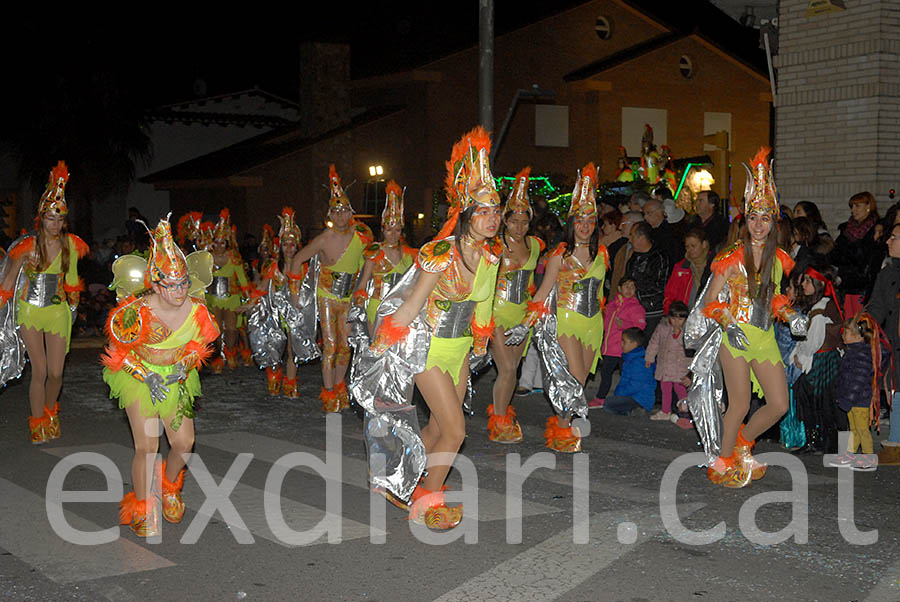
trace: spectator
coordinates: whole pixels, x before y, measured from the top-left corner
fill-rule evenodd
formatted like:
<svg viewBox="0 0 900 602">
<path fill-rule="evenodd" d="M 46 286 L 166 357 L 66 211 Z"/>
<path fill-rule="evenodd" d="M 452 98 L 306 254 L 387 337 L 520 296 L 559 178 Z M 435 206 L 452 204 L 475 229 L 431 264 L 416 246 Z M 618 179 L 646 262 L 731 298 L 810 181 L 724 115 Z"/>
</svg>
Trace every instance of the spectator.
<svg viewBox="0 0 900 602">
<path fill-rule="evenodd" d="M 617 253 L 628 241 L 627 235 L 619 229 L 623 218 L 622 214 L 617 210 L 613 210 L 602 215 L 600 226 L 600 244 L 606 247 L 608 255 L 612 264 Z M 610 298 L 611 282 L 611 278 L 606 278 L 604 284 L 604 293 L 607 298 Z"/>
<path fill-rule="evenodd" d="M 644 219 L 652 227 L 651 238 L 654 246 L 662 251 L 666 256 L 669 265 L 673 265 L 684 257 L 684 250 L 680 241 L 676 236 L 673 226 L 667 220 L 663 205 L 658 199 L 651 199 L 644 205 Z"/>
<path fill-rule="evenodd" d="M 650 417 L 654 421 L 672 421 L 673 391 L 676 397 L 675 403 L 687 396 L 686 387 L 680 382 L 689 372 L 690 360 L 685 353 L 683 330 L 688 313 L 688 306 L 680 301 L 674 301 L 669 308 L 666 320 L 661 321 L 655 330 L 646 349 L 645 364 L 648 368 L 655 360 L 656 366 L 654 377 L 660 384 L 662 395 L 662 409 Z"/>
<path fill-rule="evenodd" d="M 132 206 L 128 210 L 128 218 L 125 224 L 126 234 L 134 243 L 136 247 L 142 250 L 146 249 L 149 244 L 149 239 L 146 225 L 148 222 L 147 218 L 143 216 L 137 207 Z"/>
<path fill-rule="evenodd" d="M 719 195 L 714 191 L 700 191 L 695 202 L 696 217 L 692 220 L 692 225 L 702 228 L 706 234 L 706 239 L 713 254 L 718 253 L 724 245 L 729 231 L 729 221 L 721 212 L 721 201 Z"/>
<path fill-rule="evenodd" d="M 636 297 L 636 289 L 633 280 L 624 277 L 619 284 L 619 290 L 615 297 L 604 310 L 604 337 L 601 349 L 600 384 L 594 399 L 588 403 L 589 407 L 601 407 L 610 388 L 613 374 L 622 365 L 622 333 L 629 328 L 644 328 L 646 324 L 645 311 Z"/>
<path fill-rule="evenodd" d="M 874 227 L 878 220 L 877 204 L 873 195 L 867 191 L 854 194 L 848 202 L 851 214 L 849 219 L 839 226 L 840 233 L 835 242 L 835 246 L 831 256 L 831 262 L 837 269 L 840 278 L 838 288 L 844 299 L 844 310 L 847 315 L 853 315 L 861 308 L 860 299 L 871 287 L 878 267 L 871 264 L 877 254 L 874 237 L 875 231 Z"/>
<path fill-rule="evenodd" d="M 649 194 L 641 190 L 635 192 L 631 195 L 630 202 L 630 210 L 632 211 L 643 212 L 645 204 L 651 199 Z"/>
<path fill-rule="evenodd" d="M 815 203 L 807 201 L 800 201 L 794 206 L 792 218 L 806 217 L 811 221 L 815 234 L 811 248 L 816 254 L 823 256 L 827 255 L 834 249 L 834 241 L 822 219 L 820 211 Z"/>
<path fill-rule="evenodd" d="M 612 274 L 610 280 L 609 298 L 615 296 L 618 291 L 618 284 L 625 272 L 625 268 L 628 260 L 631 256 L 632 248 L 630 241 L 631 230 L 633 225 L 643 221 L 643 216 L 640 212 L 630 211 L 624 214 L 619 225 L 619 232 L 626 240 L 625 244 L 620 245 L 615 255 L 610 254 L 610 260 L 612 264 Z"/>
<path fill-rule="evenodd" d="M 663 312 L 668 313 L 671 302 L 676 301 L 684 302 L 691 309 L 694 305 L 698 296 L 707 282 L 711 274 L 711 266 L 712 255 L 705 237 L 705 233 L 701 228 L 693 227 L 686 233 L 684 243 L 686 251 L 684 259 L 675 264 L 664 290 L 664 301 Z"/>
<path fill-rule="evenodd" d="M 791 226 L 792 235 L 791 236 L 790 254 L 795 262 L 794 272 L 802 274 L 806 268 L 813 263 L 820 263 L 823 257 L 817 257 L 812 248 L 816 236 L 813 223 L 809 218 L 801 216 L 793 220 Z"/>
<path fill-rule="evenodd" d="M 653 245 L 651 238 L 651 227 L 645 222 L 641 222 L 633 226 L 630 239 L 633 249 L 632 253 L 626 264 L 625 275 L 634 280 L 638 299 L 646 311 L 647 331 L 652 332 L 661 319 L 663 314 L 664 287 L 668 277 L 668 262 L 665 254 Z"/>
<path fill-rule="evenodd" d="M 890 431 L 888 438 L 882 442 L 883 449 L 879 453 L 879 464 L 890 465 L 900 464 L 900 297 L 897 292 L 900 288 L 900 224 L 895 224 L 890 231 L 890 235 L 887 240 L 888 256 L 886 264 L 877 275 L 871 296 L 866 309 L 883 328 L 890 342 L 893 358 L 893 380 L 895 393 L 891 404 Z"/>
<path fill-rule="evenodd" d="M 648 414 L 655 402 L 655 395 L 656 383 L 653 376 L 654 366 L 647 366 L 645 362 L 644 332 L 638 328 L 629 328 L 622 332 L 622 340 L 623 360 L 621 377 L 613 395 L 607 398 L 603 406 L 607 411 L 620 415 Z"/>
<path fill-rule="evenodd" d="M 548 211 L 536 220 L 534 227 L 538 237 L 545 242 L 547 249 L 555 249 L 558 244 L 563 240 L 565 233 L 560 225 L 559 220 L 554 214 Z"/>
</svg>

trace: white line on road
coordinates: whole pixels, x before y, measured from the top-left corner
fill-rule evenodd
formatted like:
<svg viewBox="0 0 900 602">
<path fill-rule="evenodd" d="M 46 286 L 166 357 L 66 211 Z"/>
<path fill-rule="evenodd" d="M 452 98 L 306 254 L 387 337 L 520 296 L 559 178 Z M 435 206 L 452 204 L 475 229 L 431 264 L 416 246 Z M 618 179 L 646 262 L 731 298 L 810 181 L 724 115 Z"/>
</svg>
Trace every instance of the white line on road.
<svg viewBox="0 0 900 602">
<path fill-rule="evenodd" d="M 113 576 L 176 566 L 168 560 L 125 538 L 121 537 L 110 543 L 87 547 L 70 543 L 60 538 L 53 530 L 48 520 L 44 498 L 0 477 L 0 515 L 6 518 L 3 528 L 0 532 L 0 546 L 15 556 L 39 570 L 50 579 L 58 583 L 67 584 Z M 64 508 L 64 516 L 74 529 L 90 532 L 99 531 L 117 522 L 117 515 L 110 515 L 110 524 L 102 527 Z"/>
<path fill-rule="evenodd" d="M 480 574 L 438 598 L 434 602 L 547 602 L 564 598 L 564 594 L 625 555 L 663 530 L 663 526 L 658 515 L 652 515 L 635 510 L 627 511 L 618 510 L 592 515 L 589 520 L 590 530 L 590 543 L 583 545 L 573 545 L 573 528 L 566 529 L 510 559 Z M 631 544 L 623 544 L 618 541 L 619 525 L 628 521 L 637 524 L 637 541 Z M 679 514 L 682 518 L 704 507 L 703 503 L 679 505 Z"/>
<path fill-rule="evenodd" d="M 264 491 L 258 488 L 237 483 L 230 495 L 230 499 L 250 533 L 286 547 L 294 547 L 273 534 L 268 524 L 264 507 Z M 47 448 L 41 450 L 49 454 L 61 457 L 77 452 L 95 452 L 112 460 L 120 470 L 124 482 L 130 485 L 133 450 L 117 444 L 108 443 L 99 445 Z M 317 525 L 322 519 L 333 515 L 313 506 L 282 497 L 281 509 L 284 520 L 295 531 L 307 531 Z M 369 538 L 371 529 L 373 535 L 384 535 L 383 531 L 344 517 L 341 520 L 342 530 L 341 541 L 363 538 Z M 187 507 L 196 511 L 200 509 L 205 499 L 205 495 L 194 479 L 186 478 L 183 493 L 183 498 Z M 310 545 L 315 545 L 327 541 L 324 535 Z M 230 530 L 239 531 L 237 526 L 229 526 Z M 221 482 L 221 475 L 216 475 L 217 481 Z"/>
<path fill-rule="evenodd" d="M 271 463 L 291 452 L 306 452 L 324 460 L 326 455 L 323 450 L 248 432 L 231 432 L 225 433 L 206 434 L 198 443 L 203 446 L 208 446 L 232 453 L 249 452 L 254 454 L 254 459 Z M 506 508 L 506 495 L 481 487 L 478 492 L 478 521 L 483 522 L 507 519 Z M 364 489 L 368 489 L 368 468 L 365 460 L 341 456 L 341 481 L 345 484 Z M 521 517 L 534 516 L 560 512 L 564 509 L 529 501 L 523 501 Z M 299 466 L 295 469 L 311 474 L 318 474 L 309 467 Z M 521 518 L 515 512 L 511 518 Z"/>
</svg>

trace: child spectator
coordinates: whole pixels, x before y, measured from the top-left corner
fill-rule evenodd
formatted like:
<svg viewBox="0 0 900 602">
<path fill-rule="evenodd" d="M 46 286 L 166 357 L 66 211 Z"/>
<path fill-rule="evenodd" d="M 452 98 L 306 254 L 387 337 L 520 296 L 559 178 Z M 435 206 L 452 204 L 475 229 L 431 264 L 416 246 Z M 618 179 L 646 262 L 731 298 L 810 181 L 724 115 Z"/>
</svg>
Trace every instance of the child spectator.
<svg viewBox="0 0 900 602">
<path fill-rule="evenodd" d="M 845 348 L 836 379 L 836 400 L 841 410 L 847 413 L 850 430 L 850 435 L 847 452 L 829 461 L 829 466 L 846 467 L 859 471 L 874 471 L 878 461 L 856 455 L 857 448 L 861 446 L 863 454 L 873 455 L 873 441 L 870 430 L 873 413 L 878 411 L 880 391 L 877 382 L 878 367 L 881 358 L 877 328 L 873 318 L 866 313 L 858 317 L 850 318 L 843 323 L 842 338 Z"/>
<path fill-rule="evenodd" d="M 614 371 L 620 368 L 622 364 L 622 334 L 624 330 L 631 328 L 643 329 L 646 325 L 645 310 L 636 297 L 636 288 L 633 279 L 625 277 L 619 283 L 618 292 L 615 297 L 606 307 L 604 311 L 604 338 L 601 349 L 600 384 L 595 398 L 588 404 L 591 408 L 602 407 L 610 388 Z"/>
<path fill-rule="evenodd" d="M 652 409 L 655 402 L 655 391 L 656 385 L 653 375 L 653 365 L 647 366 L 645 362 L 644 332 L 640 328 L 632 327 L 623 331 L 621 336 L 622 344 L 622 371 L 620 380 L 612 396 L 608 397 L 603 407 L 608 411 L 619 415 L 640 414 L 646 414 Z"/>
<path fill-rule="evenodd" d="M 688 313 L 688 307 L 684 302 L 676 300 L 670 304 L 667 319 L 660 322 L 654 332 L 646 349 L 645 365 L 648 369 L 656 360 L 655 379 L 660 381 L 662 396 L 662 409 L 650 417 L 652 420 L 671 421 L 673 402 L 672 395 L 674 390 L 676 401 L 686 398 L 687 392 L 680 380 L 689 372 L 690 361 L 685 352 L 683 336 L 683 329 Z"/>
</svg>

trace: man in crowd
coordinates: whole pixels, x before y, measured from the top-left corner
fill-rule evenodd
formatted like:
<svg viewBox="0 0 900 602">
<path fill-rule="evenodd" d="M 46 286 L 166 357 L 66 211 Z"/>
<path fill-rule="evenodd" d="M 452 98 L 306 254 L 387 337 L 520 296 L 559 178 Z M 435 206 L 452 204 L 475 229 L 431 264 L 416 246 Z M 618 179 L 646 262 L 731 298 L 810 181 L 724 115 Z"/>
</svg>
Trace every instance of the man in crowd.
<svg viewBox="0 0 900 602">
<path fill-rule="evenodd" d="M 717 193 L 713 191 L 701 191 L 697 196 L 695 204 L 696 216 L 692 225 L 699 227 L 704 230 L 710 248 L 714 254 L 720 250 L 728 235 L 729 223 L 726 217 L 721 213 L 720 208 L 721 201 Z"/>
<path fill-rule="evenodd" d="M 626 265 L 625 274 L 634 280 L 636 288 L 636 296 L 646 312 L 646 333 L 652 333 L 663 316 L 664 289 L 669 275 L 669 266 L 667 256 L 652 243 L 652 230 L 648 222 L 641 222 L 632 226 L 630 240 L 633 251 Z"/>
<path fill-rule="evenodd" d="M 661 201 L 652 197 L 644 206 L 644 220 L 652 227 L 651 236 L 653 246 L 661 250 L 666 256 L 669 267 L 684 258 L 684 248 L 673 226 L 668 221 Z"/>
</svg>

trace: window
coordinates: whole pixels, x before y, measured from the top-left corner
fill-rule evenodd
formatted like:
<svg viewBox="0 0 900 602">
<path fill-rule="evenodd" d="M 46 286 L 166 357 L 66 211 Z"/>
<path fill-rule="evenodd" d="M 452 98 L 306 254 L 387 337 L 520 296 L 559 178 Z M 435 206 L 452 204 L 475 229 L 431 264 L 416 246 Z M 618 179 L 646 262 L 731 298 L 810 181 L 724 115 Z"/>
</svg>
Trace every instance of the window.
<svg viewBox="0 0 900 602">
<path fill-rule="evenodd" d="M 682 76 L 686 79 L 692 78 L 694 73 L 693 69 L 693 65 L 691 59 L 686 55 L 682 55 L 679 62 L 679 70 Z"/>
<path fill-rule="evenodd" d="M 602 16 L 598 16 L 595 23 L 595 32 L 600 40 L 607 40 L 611 37 L 612 31 L 610 20 L 606 17 Z"/>
</svg>

